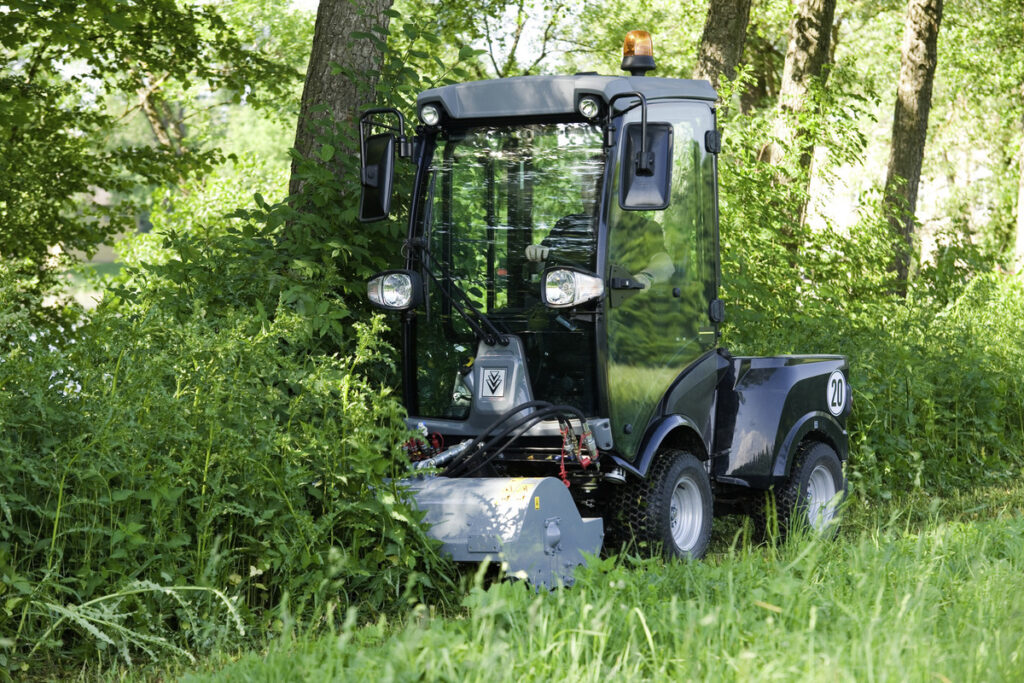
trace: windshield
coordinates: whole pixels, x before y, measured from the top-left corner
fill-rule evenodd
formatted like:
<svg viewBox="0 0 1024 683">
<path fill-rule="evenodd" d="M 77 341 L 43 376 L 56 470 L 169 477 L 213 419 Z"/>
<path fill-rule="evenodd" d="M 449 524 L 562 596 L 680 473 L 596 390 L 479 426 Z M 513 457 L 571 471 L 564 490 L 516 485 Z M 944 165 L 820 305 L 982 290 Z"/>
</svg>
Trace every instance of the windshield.
<svg viewBox="0 0 1024 683">
<path fill-rule="evenodd" d="M 598 203 L 605 166 L 601 129 L 584 122 L 478 127 L 440 133 L 429 173 L 420 223 L 432 257 L 426 263 L 443 285 L 458 287 L 499 329 L 522 337 L 535 398 L 572 405 L 586 412 L 593 412 L 594 382 L 594 334 L 592 317 L 547 309 L 540 301 L 541 273 L 551 265 L 571 265 L 591 272 L 596 269 Z M 426 318 L 417 320 L 417 373 L 419 414 L 429 417 L 466 418 L 472 399 L 462 380 L 476 351 L 476 339 L 468 326 L 431 280 Z"/>
</svg>

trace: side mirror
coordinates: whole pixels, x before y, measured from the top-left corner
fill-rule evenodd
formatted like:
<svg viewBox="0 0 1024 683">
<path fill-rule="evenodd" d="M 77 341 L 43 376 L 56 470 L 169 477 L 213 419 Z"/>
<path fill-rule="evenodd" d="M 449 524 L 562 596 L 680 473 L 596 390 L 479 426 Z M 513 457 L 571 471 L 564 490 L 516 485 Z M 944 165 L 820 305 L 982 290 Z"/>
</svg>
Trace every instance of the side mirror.
<svg viewBox="0 0 1024 683">
<path fill-rule="evenodd" d="M 361 193 L 358 219 L 362 222 L 370 222 L 386 219 L 390 211 L 393 182 L 396 145 L 396 136 L 392 133 L 381 133 L 367 137 L 366 133 L 375 125 L 383 126 L 371 120 L 373 116 L 380 114 L 391 114 L 397 116 L 399 124 L 397 141 L 400 152 L 404 157 L 411 147 L 404 134 L 404 118 L 398 110 L 391 108 L 370 109 L 362 114 L 359 121 L 361 174 Z"/>
<path fill-rule="evenodd" d="M 371 136 L 364 142 L 361 160 L 361 197 L 359 211 L 359 220 L 363 222 L 371 222 L 387 218 L 390 211 L 394 167 L 395 137 L 388 132 Z"/>
<path fill-rule="evenodd" d="M 620 207 L 625 210 L 663 210 L 669 206 L 670 198 L 673 144 L 674 131 L 672 125 L 667 123 L 646 123 L 646 142 L 644 138 L 644 124 L 631 123 L 625 127 L 622 138 L 623 154 L 621 161 L 621 170 L 619 200 Z"/>
</svg>

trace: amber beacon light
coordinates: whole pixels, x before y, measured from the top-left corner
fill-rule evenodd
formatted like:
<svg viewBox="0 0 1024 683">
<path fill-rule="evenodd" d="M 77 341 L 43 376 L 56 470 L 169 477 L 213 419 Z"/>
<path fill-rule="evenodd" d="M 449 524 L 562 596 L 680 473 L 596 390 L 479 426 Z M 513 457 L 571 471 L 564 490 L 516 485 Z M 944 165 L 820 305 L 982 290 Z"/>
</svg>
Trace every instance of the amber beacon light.
<svg viewBox="0 0 1024 683">
<path fill-rule="evenodd" d="M 629 71 L 631 75 L 642 76 L 656 67 L 653 56 L 653 42 L 649 32 L 642 30 L 631 30 L 625 37 L 623 48 L 623 58 L 621 66 L 623 70 Z"/>
</svg>

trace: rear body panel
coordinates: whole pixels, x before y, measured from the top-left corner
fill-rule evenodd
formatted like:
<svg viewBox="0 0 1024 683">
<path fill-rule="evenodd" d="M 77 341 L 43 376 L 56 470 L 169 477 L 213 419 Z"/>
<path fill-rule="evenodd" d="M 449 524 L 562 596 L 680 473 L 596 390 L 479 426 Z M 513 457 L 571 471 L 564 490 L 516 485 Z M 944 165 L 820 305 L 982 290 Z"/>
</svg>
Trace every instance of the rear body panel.
<svg viewBox="0 0 1024 683">
<path fill-rule="evenodd" d="M 814 355 L 759 357 L 733 357 L 722 349 L 716 349 L 699 358 L 681 373 L 662 400 L 658 414 L 648 425 L 636 458 L 615 457 L 619 465 L 636 476 L 645 476 L 657 452 L 669 445 L 696 450 L 698 458 L 706 459 L 712 479 L 725 483 L 763 490 L 786 479 L 801 445 L 808 441 L 822 441 L 830 444 L 844 462 L 848 455 L 848 436 L 844 426 L 850 407 L 847 360 L 842 356 Z M 829 386 L 837 371 L 842 376 L 842 387 Z M 837 390 L 844 392 L 840 397 L 834 396 Z"/>
<path fill-rule="evenodd" d="M 716 479 L 759 488 L 766 488 L 786 477 L 800 443 L 811 434 L 833 446 L 842 461 L 848 456 L 848 440 L 844 422 L 849 410 L 849 399 L 844 393 L 838 415 L 833 415 L 829 407 L 829 380 L 837 370 L 845 379 L 848 367 L 843 356 L 807 356 L 734 357 L 721 376 L 717 392 L 718 402 L 716 414 L 715 445 L 711 460 L 711 475 Z M 841 390 L 848 393 L 848 385 L 844 381 Z"/>
</svg>

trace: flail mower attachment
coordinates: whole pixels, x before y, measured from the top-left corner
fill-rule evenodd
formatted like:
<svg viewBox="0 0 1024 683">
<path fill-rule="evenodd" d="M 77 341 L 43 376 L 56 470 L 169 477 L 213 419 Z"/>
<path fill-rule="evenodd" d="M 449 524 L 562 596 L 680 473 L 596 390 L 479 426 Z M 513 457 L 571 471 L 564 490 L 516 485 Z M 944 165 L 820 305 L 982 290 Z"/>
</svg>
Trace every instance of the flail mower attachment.
<svg viewBox="0 0 1024 683">
<path fill-rule="evenodd" d="M 562 481 L 554 477 L 534 478 L 458 478 L 434 477 L 407 482 L 418 507 L 426 513 L 425 522 L 430 525 L 429 535 L 443 542 L 442 550 L 457 561 L 470 562 L 495 561 L 509 575 L 525 579 L 536 586 L 553 587 L 573 584 L 575 568 L 585 562 L 584 554 L 598 554 L 603 542 L 603 522 L 601 518 L 582 518 L 570 494 Z"/>
</svg>

